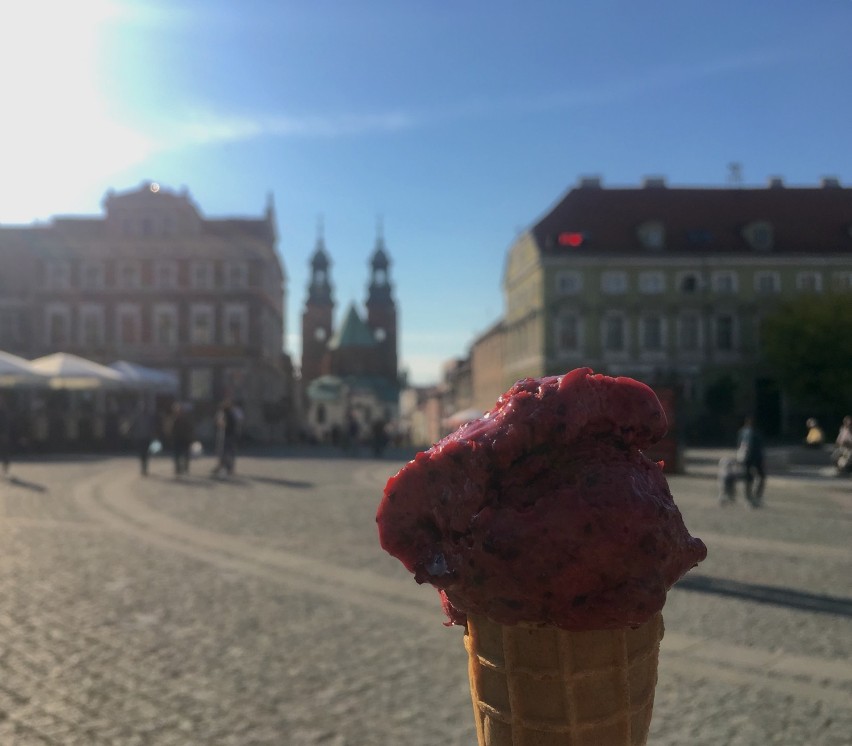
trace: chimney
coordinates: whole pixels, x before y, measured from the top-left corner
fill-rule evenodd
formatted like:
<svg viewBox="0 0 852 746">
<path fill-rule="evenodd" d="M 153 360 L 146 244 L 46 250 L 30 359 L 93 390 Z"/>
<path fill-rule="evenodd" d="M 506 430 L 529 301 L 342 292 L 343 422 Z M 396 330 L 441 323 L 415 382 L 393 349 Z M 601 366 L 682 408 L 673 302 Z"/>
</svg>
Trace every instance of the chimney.
<svg viewBox="0 0 852 746">
<path fill-rule="evenodd" d="M 837 177 L 828 176 L 821 178 L 821 187 L 825 189 L 840 188 L 840 183 Z"/>
<path fill-rule="evenodd" d="M 665 177 L 659 176 L 646 176 L 643 181 L 643 188 L 665 188 L 666 184 Z"/>
<path fill-rule="evenodd" d="M 782 177 L 774 176 L 776 177 L 770 177 L 768 184 L 768 188 L 773 189 L 777 189 L 784 188 L 784 183 Z"/>
<path fill-rule="evenodd" d="M 579 188 L 601 188 L 601 180 L 600 176 L 582 176 L 579 181 Z"/>
</svg>

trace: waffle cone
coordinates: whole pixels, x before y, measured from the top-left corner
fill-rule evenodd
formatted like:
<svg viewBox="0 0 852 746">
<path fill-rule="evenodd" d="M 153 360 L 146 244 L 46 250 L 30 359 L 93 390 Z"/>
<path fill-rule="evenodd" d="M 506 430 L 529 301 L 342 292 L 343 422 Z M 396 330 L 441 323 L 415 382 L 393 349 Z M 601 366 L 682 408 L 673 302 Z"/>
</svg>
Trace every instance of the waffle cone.
<svg viewBox="0 0 852 746">
<path fill-rule="evenodd" d="M 505 626 L 478 615 L 469 615 L 464 641 L 469 657 L 469 677 L 479 746 L 645 746 L 648 735 L 656 683 L 659 647 L 663 632 L 663 616 L 659 613 L 641 627 L 632 629 L 573 632 L 553 627 L 528 624 Z"/>
</svg>

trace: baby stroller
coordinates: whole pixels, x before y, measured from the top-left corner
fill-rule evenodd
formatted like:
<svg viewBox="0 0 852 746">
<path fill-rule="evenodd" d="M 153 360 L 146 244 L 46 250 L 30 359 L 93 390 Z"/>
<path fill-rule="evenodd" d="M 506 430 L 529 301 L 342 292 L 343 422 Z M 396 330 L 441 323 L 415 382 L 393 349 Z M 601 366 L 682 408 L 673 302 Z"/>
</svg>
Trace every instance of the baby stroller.
<svg viewBox="0 0 852 746">
<path fill-rule="evenodd" d="M 718 472 L 718 497 L 720 505 L 727 505 L 735 502 L 737 481 L 743 478 L 742 466 L 735 458 L 729 457 L 724 457 L 719 461 Z"/>
</svg>

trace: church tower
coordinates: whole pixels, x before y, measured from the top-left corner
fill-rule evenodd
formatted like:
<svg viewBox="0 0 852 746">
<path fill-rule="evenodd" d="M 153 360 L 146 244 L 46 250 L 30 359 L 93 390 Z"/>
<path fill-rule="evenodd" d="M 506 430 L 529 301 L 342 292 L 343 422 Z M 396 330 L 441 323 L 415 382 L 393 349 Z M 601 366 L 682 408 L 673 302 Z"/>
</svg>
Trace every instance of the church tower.
<svg viewBox="0 0 852 746">
<path fill-rule="evenodd" d="M 308 296 L 304 309 L 302 319 L 302 382 L 306 384 L 323 374 L 323 362 L 332 333 L 334 304 L 330 274 L 330 261 L 325 249 L 324 239 L 322 233 L 322 225 L 320 224 L 315 250 L 310 260 L 311 272 L 308 288 Z"/>
<path fill-rule="evenodd" d="M 371 273 L 366 304 L 367 314 L 367 324 L 371 330 L 376 343 L 377 366 L 381 376 L 395 385 L 398 378 L 397 341 L 397 313 L 393 298 L 389 275 L 390 262 L 385 249 L 381 222 L 378 227 L 375 249 L 370 261 Z"/>
</svg>

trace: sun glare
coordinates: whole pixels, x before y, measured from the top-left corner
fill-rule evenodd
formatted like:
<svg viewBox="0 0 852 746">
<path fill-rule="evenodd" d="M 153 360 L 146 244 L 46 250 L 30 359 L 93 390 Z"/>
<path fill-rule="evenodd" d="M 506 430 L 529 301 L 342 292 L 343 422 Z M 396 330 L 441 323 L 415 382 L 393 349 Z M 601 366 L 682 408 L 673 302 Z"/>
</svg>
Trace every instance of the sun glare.
<svg viewBox="0 0 852 746">
<path fill-rule="evenodd" d="M 74 209 L 73 193 L 89 190 L 113 174 L 147 157 L 153 145 L 144 135 L 114 120 L 98 86 L 102 67 L 110 62 L 99 57 L 101 36 L 122 11 L 119 4 L 105 0 L 82 0 L 78 2 L 50 1 L 4 4 L 0 12 L 0 66 L 4 99 L 16 105 L 5 110 L 0 148 L 0 161 L 3 165 L 0 206 L 0 222 L 28 221 L 41 216 L 42 206 L 60 193 L 68 196 L 58 201 Z"/>
</svg>

